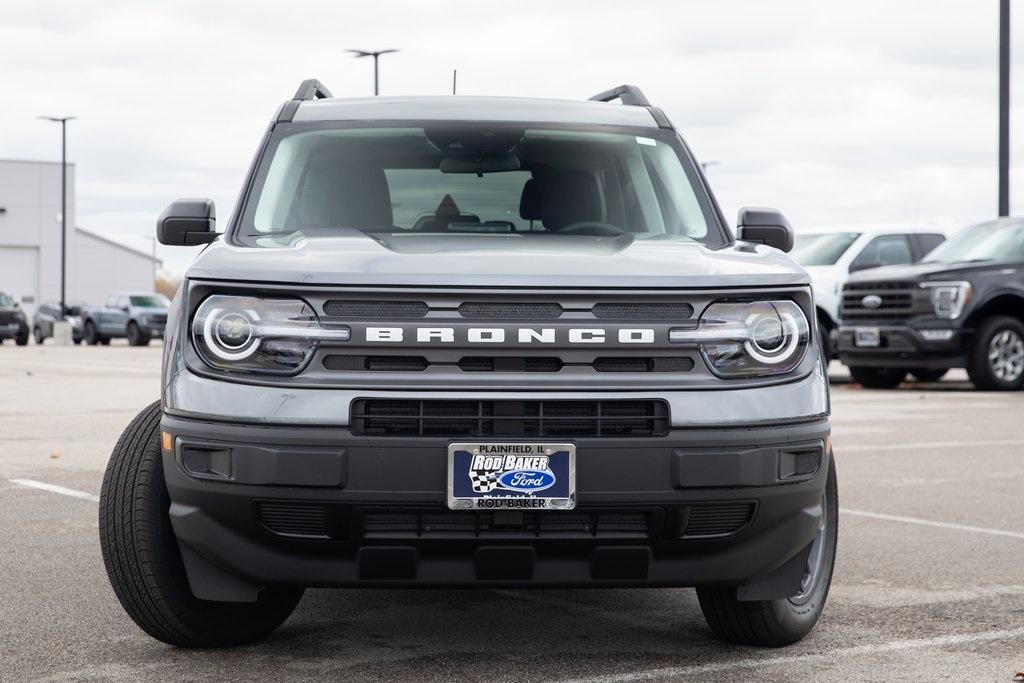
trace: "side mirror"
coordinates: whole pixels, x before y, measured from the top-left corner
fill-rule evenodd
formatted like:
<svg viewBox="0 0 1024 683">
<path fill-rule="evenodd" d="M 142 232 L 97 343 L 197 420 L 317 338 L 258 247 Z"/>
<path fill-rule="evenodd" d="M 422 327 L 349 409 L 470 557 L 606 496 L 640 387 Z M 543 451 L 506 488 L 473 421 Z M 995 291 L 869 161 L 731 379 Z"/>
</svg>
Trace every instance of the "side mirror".
<svg viewBox="0 0 1024 683">
<path fill-rule="evenodd" d="M 856 261 L 851 263 L 848 269 L 850 273 L 874 268 L 881 267 L 881 262 L 861 261 Z"/>
<path fill-rule="evenodd" d="M 746 207 L 739 211 L 737 223 L 737 238 L 743 241 L 759 243 L 776 248 L 784 252 L 789 252 L 794 246 L 794 231 L 784 216 L 776 209 Z"/>
<path fill-rule="evenodd" d="M 176 246 L 196 246 L 214 241 L 218 235 L 215 231 L 215 206 L 213 201 L 208 199 L 179 199 L 168 206 L 157 220 L 157 239 L 161 244 Z"/>
</svg>

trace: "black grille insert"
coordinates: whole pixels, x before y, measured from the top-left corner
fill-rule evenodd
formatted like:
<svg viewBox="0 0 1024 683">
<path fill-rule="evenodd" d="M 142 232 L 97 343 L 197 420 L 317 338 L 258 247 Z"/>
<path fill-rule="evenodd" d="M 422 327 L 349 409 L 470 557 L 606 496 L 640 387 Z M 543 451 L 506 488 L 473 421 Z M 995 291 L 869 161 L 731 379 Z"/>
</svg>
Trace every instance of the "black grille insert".
<svg viewBox="0 0 1024 683">
<path fill-rule="evenodd" d="M 594 360 L 593 367 L 596 372 L 631 372 L 680 373 L 689 372 L 693 370 L 695 363 L 692 358 L 684 356 L 678 357 L 601 357 Z"/>
<path fill-rule="evenodd" d="M 324 357 L 322 362 L 324 369 L 332 371 L 371 371 L 394 372 L 414 372 L 427 370 L 428 364 L 427 359 L 421 356 L 370 356 L 333 354 Z"/>
<path fill-rule="evenodd" d="M 751 520 L 754 512 L 755 503 L 747 501 L 738 502 L 723 502 L 695 504 L 691 505 L 683 537 L 686 538 L 730 535 L 737 532 Z"/>
<path fill-rule="evenodd" d="M 559 372 L 563 366 L 563 362 L 558 357 L 525 357 L 507 356 L 489 357 L 467 356 L 459 360 L 458 367 L 465 372 Z"/>
<path fill-rule="evenodd" d="M 465 318 L 478 319 L 551 319 L 558 318 L 563 314 L 563 309 L 559 303 L 505 303 L 467 302 L 460 305 L 458 309 L 460 315 Z"/>
<path fill-rule="evenodd" d="M 595 318 L 605 319 L 652 320 L 682 320 L 690 318 L 693 314 L 693 305 L 686 303 L 598 303 L 591 310 Z"/>
<path fill-rule="evenodd" d="M 363 538 L 374 539 L 454 538 L 613 538 L 620 539 L 649 537 L 651 525 L 651 512 L 615 511 L 587 512 L 583 511 L 537 512 L 439 512 L 410 509 L 369 509 L 361 512 Z"/>
<path fill-rule="evenodd" d="M 328 316 L 355 319 L 423 318 L 429 313 L 429 307 L 427 303 L 414 301 L 356 301 L 330 300 L 324 303 L 324 311 Z"/>
<path fill-rule="evenodd" d="M 641 437 L 664 436 L 669 430 L 668 404 L 663 401 L 588 400 L 574 401 L 551 400 L 543 401 L 492 401 L 359 399 L 353 402 L 351 417 L 352 434 L 370 436 L 504 437 Z"/>
<path fill-rule="evenodd" d="M 327 538 L 325 507 L 323 504 L 285 501 L 256 501 L 255 506 L 258 519 L 269 529 L 274 532 L 282 535 L 313 538 Z"/>
</svg>

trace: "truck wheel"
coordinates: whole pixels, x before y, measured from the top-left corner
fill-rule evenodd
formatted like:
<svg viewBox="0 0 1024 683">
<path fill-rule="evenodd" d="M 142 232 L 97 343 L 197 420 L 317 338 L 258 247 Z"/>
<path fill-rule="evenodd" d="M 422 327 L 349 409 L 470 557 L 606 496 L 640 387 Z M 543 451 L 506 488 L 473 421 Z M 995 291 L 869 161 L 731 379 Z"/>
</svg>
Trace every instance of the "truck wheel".
<svg viewBox="0 0 1024 683">
<path fill-rule="evenodd" d="M 800 592 L 793 597 L 764 601 L 741 601 L 736 598 L 736 587 L 698 587 L 696 591 L 702 611 L 708 624 L 717 637 L 735 643 L 765 647 L 782 647 L 799 641 L 811 631 L 820 617 L 829 592 L 835 560 L 838 528 L 838 496 L 834 460 L 830 455 L 826 487 L 822 502 L 824 511 L 809 557 Z"/>
<path fill-rule="evenodd" d="M 946 375 L 949 369 L 911 368 L 909 372 L 918 382 L 936 382 Z"/>
<path fill-rule="evenodd" d="M 36 325 L 33 330 L 33 336 L 36 344 L 39 345 L 44 344 L 45 338 L 42 333 L 40 328 Z"/>
<path fill-rule="evenodd" d="M 99 343 L 99 336 L 95 327 L 95 324 L 91 321 L 87 321 L 84 330 L 84 338 L 86 343 L 93 346 Z"/>
<path fill-rule="evenodd" d="M 1024 386 L 1024 323 L 1010 316 L 993 316 L 983 321 L 977 330 L 967 369 L 970 379 L 976 388 L 987 390 L 1016 390 Z"/>
<path fill-rule="evenodd" d="M 303 588 L 268 587 L 261 590 L 256 603 L 236 603 L 199 600 L 192 595 L 168 514 L 170 502 L 164 479 L 159 432 L 161 412 L 159 403 L 155 402 L 139 413 L 122 434 L 114 449 L 105 472 L 99 504 L 99 532 L 103 560 L 114 592 L 130 617 L 149 635 L 166 643 L 186 647 L 223 647 L 250 643 L 266 636 L 286 620 L 302 596 Z"/>
<path fill-rule="evenodd" d="M 905 378 L 908 370 L 888 368 L 879 368 L 858 366 L 849 368 L 852 379 L 866 388 L 879 389 L 891 389 L 897 387 Z"/>
<path fill-rule="evenodd" d="M 16 345 L 20 346 L 24 346 L 28 344 L 30 336 L 29 331 L 27 327 L 23 328 L 25 329 L 19 331 L 15 339 Z"/>
<path fill-rule="evenodd" d="M 137 324 L 133 321 L 129 323 L 127 330 L 127 337 L 129 345 L 134 346 L 145 346 L 149 344 L 150 340 L 149 335 L 145 334 Z"/>
</svg>

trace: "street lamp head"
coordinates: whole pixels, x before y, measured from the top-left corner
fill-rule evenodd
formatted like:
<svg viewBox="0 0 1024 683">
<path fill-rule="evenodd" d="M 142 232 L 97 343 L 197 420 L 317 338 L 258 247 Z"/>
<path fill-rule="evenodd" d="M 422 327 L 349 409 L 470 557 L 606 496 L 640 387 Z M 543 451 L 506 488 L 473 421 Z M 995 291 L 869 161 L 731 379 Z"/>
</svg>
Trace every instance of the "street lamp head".
<svg viewBox="0 0 1024 683">
<path fill-rule="evenodd" d="M 355 58 L 368 57 L 377 57 L 384 54 L 398 52 L 398 49 L 387 49 L 375 51 L 369 51 L 354 49 L 346 49 L 347 52 L 353 53 Z"/>
<path fill-rule="evenodd" d="M 47 121 L 64 123 L 68 121 L 78 118 L 74 116 L 65 116 L 61 117 L 57 116 L 39 116 L 36 118 L 43 120 L 47 120 Z"/>
</svg>

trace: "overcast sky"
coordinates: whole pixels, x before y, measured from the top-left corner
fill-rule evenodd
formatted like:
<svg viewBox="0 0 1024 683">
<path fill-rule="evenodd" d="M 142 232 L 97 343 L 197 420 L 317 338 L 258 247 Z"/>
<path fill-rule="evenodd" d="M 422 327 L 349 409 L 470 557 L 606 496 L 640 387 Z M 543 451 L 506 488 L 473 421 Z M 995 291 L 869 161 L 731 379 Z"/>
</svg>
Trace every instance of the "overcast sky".
<svg viewBox="0 0 1024 683">
<path fill-rule="evenodd" d="M 0 158 L 58 159 L 58 128 L 35 119 L 38 114 L 71 114 L 69 155 L 78 168 L 78 224 L 147 249 L 157 215 L 173 198 L 211 196 L 223 221 L 229 216 L 243 175 L 270 116 L 305 77 L 318 77 L 338 96 L 370 94 L 372 61 L 353 59 L 344 48 L 402 48 L 381 60 L 383 95 L 450 93 L 452 68 L 459 68 L 459 94 L 583 98 L 619 83 L 636 83 L 667 112 L 702 161 L 718 162 L 708 169 L 712 185 L 731 221 L 742 205 L 767 205 L 781 208 L 798 230 L 843 222 L 914 221 L 953 226 L 993 216 L 996 202 L 998 0 L 819 1 L 519 2 L 380 1 L 279 2 L 195 0 L 178 2 L 4 0 L 0 8 Z M 191 250 L 161 247 L 159 253 L 171 270 L 181 273 L 191 259 Z M 1013 159 L 1024 160 L 1024 129 L 1017 124 Z M 1018 164 L 1010 184 L 1019 207 L 1024 184 Z M 1024 16 L 1013 33 L 1017 56 L 1024 52 Z"/>
</svg>

